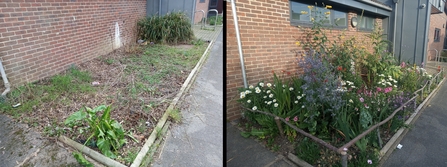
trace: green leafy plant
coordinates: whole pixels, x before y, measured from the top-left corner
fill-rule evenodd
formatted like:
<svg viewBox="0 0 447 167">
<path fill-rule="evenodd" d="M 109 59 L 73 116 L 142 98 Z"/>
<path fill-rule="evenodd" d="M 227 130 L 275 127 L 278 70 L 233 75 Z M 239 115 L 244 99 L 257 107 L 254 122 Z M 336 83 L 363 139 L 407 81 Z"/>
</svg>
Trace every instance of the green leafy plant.
<svg viewBox="0 0 447 167">
<path fill-rule="evenodd" d="M 81 166 L 86 167 L 94 167 L 94 165 L 92 163 L 85 159 L 85 157 L 79 152 L 74 152 L 72 153 L 75 158 Z"/>
<path fill-rule="evenodd" d="M 141 39 L 146 39 L 144 40 L 164 43 L 170 43 L 187 42 L 193 39 L 194 35 L 192 30 L 190 21 L 186 14 L 181 12 L 173 12 L 162 16 L 158 15 L 154 15 L 149 17 L 144 18 L 137 23 L 138 29 L 138 33 Z"/>
<path fill-rule="evenodd" d="M 298 144 L 298 145 L 296 149 L 297 156 L 307 162 L 314 165 L 320 156 L 320 149 L 318 145 L 310 139 L 306 137 Z"/>
<path fill-rule="evenodd" d="M 118 149 L 127 142 L 125 136 L 124 130 L 120 123 L 110 118 L 111 107 L 109 106 L 102 105 L 93 109 L 86 107 L 82 110 L 74 113 L 68 117 L 64 123 L 68 126 L 73 126 L 81 121 L 87 121 L 91 134 L 86 141 L 84 145 L 89 142 L 92 138 L 96 140 L 96 145 L 105 156 L 112 158 L 116 158 L 116 155 L 112 152 Z M 98 118 L 97 113 L 101 111 L 104 111 L 102 116 Z M 132 136 L 126 135 L 132 138 Z"/>
<path fill-rule="evenodd" d="M 214 24 L 218 25 L 222 25 L 222 23 L 223 17 L 221 16 L 217 16 L 217 18 L 216 20 L 216 16 L 210 16 L 208 20 L 208 21 L 210 25 L 216 25 Z"/>
</svg>

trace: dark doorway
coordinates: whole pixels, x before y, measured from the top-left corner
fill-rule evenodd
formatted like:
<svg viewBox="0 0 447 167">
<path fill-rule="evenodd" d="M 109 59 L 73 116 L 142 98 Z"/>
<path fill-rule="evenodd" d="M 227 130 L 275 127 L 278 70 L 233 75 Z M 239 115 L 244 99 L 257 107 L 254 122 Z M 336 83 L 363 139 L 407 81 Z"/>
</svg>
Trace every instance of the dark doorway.
<svg viewBox="0 0 447 167">
<path fill-rule="evenodd" d="M 219 14 L 221 14 L 223 10 L 223 0 L 218 0 L 218 2 L 217 9 Z"/>
<path fill-rule="evenodd" d="M 217 10 L 219 2 L 219 0 L 210 0 L 209 2 L 209 6 L 208 10 L 209 9 L 208 11 L 211 9 L 215 9 Z M 216 13 L 214 12 L 208 12 L 207 17 L 210 18 L 208 17 L 216 16 Z"/>
</svg>

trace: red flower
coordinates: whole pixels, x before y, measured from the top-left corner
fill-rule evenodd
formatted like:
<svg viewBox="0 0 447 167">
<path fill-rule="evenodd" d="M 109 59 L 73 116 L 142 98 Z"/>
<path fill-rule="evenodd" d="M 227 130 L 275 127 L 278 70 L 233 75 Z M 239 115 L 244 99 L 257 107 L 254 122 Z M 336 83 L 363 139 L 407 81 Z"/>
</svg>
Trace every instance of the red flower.
<svg viewBox="0 0 447 167">
<path fill-rule="evenodd" d="M 291 75 L 291 72 L 287 72 L 287 75 Z"/>
<path fill-rule="evenodd" d="M 338 66 L 337 69 L 338 71 L 342 71 L 344 69 L 340 66 Z"/>
</svg>

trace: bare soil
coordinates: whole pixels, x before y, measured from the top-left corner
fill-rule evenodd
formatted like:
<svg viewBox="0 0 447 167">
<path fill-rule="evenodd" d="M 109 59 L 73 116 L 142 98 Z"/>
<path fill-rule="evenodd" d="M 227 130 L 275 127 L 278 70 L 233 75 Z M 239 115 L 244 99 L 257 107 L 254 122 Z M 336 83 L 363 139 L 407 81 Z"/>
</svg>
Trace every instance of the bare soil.
<svg viewBox="0 0 447 167">
<path fill-rule="evenodd" d="M 111 118 L 120 122 L 126 132 L 131 132 L 135 138 L 139 140 L 138 143 L 127 137 L 127 143 L 118 152 L 119 157 L 116 160 L 126 165 L 130 165 L 132 160 L 124 160 L 132 154 L 135 156 L 139 152 L 145 141 L 152 132 L 155 126 L 166 110 L 174 96 L 176 95 L 194 66 L 185 67 L 180 65 L 176 67 L 179 71 L 165 75 L 158 83 L 142 82 L 140 74 L 141 70 L 127 70 L 133 65 L 125 62 L 128 57 L 137 57 L 143 53 L 143 49 L 136 47 L 131 48 L 124 48 L 118 49 L 108 54 L 80 64 L 76 67 L 81 71 L 88 71 L 92 77 L 92 81 L 100 83 L 94 87 L 96 91 L 84 93 L 67 93 L 61 94 L 54 101 L 37 104 L 32 107 L 32 111 L 22 113 L 20 117 L 16 118 L 17 122 L 27 123 L 31 127 L 40 132 L 45 133 L 49 130 L 56 130 L 53 128 L 49 128 L 55 126 L 65 135 L 72 139 L 81 143 L 85 141 L 88 136 L 79 134 L 79 126 L 72 129 L 65 127 L 63 123 L 68 116 L 86 106 L 92 108 L 102 105 L 112 105 Z M 144 86 L 151 87 L 150 91 L 133 92 L 128 89 L 134 88 L 136 83 L 144 83 Z M 157 66 L 153 65 L 145 69 L 145 73 L 149 76 L 159 70 Z M 47 85 L 51 84 L 51 78 L 45 78 L 33 84 L 38 85 Z M 190 49 L 195 46 L 183 44 L 181 45 L 172 47 L 183 49 Z M 169 59 L 169 57 L 162 57 L 162 59 Z M 28 100 L 35 97 L 29 96 Z M 9 103 L 16 104 L 20 101 Z M 96 150 L 99 152 L 97 148 L 91 147 Z"/>
</svg>

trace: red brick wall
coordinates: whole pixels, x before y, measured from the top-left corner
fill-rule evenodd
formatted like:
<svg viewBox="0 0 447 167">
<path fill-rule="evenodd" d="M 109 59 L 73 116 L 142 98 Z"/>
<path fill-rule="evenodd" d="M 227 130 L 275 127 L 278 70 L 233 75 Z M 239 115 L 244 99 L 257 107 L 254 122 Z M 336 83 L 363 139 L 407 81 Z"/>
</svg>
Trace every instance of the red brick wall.
<svg viewBox="0 0 447 167">
<path fill-rule="evenodd" d="M 295 72 L 299 70 L 296 64 L 296 55 L 290 51 L 298 48 L 295 43 L 299 37 L 303 36 L 302 30 L 290 25 L 289 12 L 289 0 L 274 1 L 264 0 L 238 0 L 236 5 L 242 44 L 243 53 L 245 61 L 246 73 L 247 80 L 249 85 L 253 85 L 262 80 L 267 81 L 272 79 L 272 71 L 278 72 L 282 70 L 290 72 Z M 228 120 L 233 120 L 240 117 L 241 109 L 236 101 L 239 97 L 237 88 L 243 87 L 243 82 L 241 68 L 233 19 L 231 8 L 231 3 L 226 3 L 227 7 L 226 16 L 227 39 L 226 43 L 227 49 L 227 69 L 226 74 L 227 80 L 226 84 L 227 96 L 226 98 L 227 106 L 226 112 Z M 360 41 L 367 41 L 365 35 L 370 32 L 361 32 L 349 26 L 347 30 L 334 30 L 327 32 L 330 39 L 333 40 L 335 36 L 345 31 L 346 39 L 351 36 L 355 36 Z M 350 24 L 350 17 L 357 15 L 351 12 L 348 17 Z M 381 25 L 381 19 L 376 19 L 380 27 Z"/>
<path fill-rule="evenodd" d="M 194 19 L 194 23 L 199 23 L 202 19 L 204 17 L 207 15 L 209 2 L 211 0 L 205 0 L 205 2 L 204 3 L 200 3 L 200 0 L 197 0 L 196 3 L 196 11 L 203 10 L 205 12 L 205 16 L 202 16 L 202 12 L 196 12 L 195 15 Z"/>
<path fill-rule="evenodd" d="M 146 0 L 0 0 L 0 53 L 6 73 L 11 83 L 14 85 L 35 81 L 39 79 L 53 75 L 67 68 L 72 64 L 77 64 L 82 62 L 110 52 L 117 47 L 113 45 L 115 37 L 115 24 L 118 23 L 120 32 L 121 45 L 135 42 L 135 28 L 137 20 L 145 16 L 146 10 Z"/>
<path fill-rule="evenodd" d="M 428 40 L 429 38 L 428 46 L 428 50 L 437 49 L 440 53 L 443 49 L 444 39 L 446 34 L 445 33 L 447 17 L 445 13 L 441 13 L 439 14 L 431 14 L 430 19 L 430 24 L 429 33 Z M 439 34 L 440 39 L 439 42 L 435 42 L 434 40 L 435 28 L 441 29 L 440 30 L 440 36 Z M 430 60 L 434 60 L 436 53 L 435 51 L 428 51 L 427 53 L 429 61 Z"/>
</svg>

